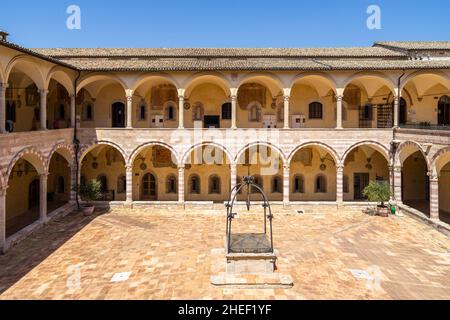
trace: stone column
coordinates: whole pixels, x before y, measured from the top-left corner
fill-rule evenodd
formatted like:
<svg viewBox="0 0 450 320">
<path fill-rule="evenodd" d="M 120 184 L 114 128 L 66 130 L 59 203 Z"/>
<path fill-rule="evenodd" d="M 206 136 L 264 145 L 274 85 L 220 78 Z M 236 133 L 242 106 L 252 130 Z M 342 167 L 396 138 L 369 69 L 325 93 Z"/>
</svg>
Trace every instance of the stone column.
<svg viewBox="0 0 450 320">
<path fill-rule="evenodd" d="M 8 84 L 6 83 L 0 83 L 0 134 L 2 133 L 6 133 L 5 125 L 6 119 L 6 90 L 8 86 Z"/>
<path fill-rule="evenodd" d="M 45 224 L 48 222 L 47 213 L 47 189 L 48 173 L 44 173 L 40 175 L 40 221 Z"/>
<path fill-rule="evenodd" d="M 230 164 L 230 176 L 231 180 L 230 189 L 233 190 L 237 183 L 237 165 L 235 164 Z"/>
<path fill-rule="evenodd" d="M 40 92 L 40 129 L 43 130 L 47 130 L 47 98 L 48 90 L 44 90 L 46 89 L 38 91 Z"/>
<path fill-rule="evenodd" d="M 127 165 L 126 168 L 126 202 L 127 204 L 131 204 L 133 201 L 133 166 L 131 165 Z"/>
<path fill-rule="evenodd" d="M 434 175 L 430 175 L 430 218 L 433 220 L 439 221 L 439 179 L 438 177 Z"/>
<path fill-rule="evenodd" d="M 7 188 L 1 188 L 0 191 L 0 253 L 5 253 L 7 249 L 6 244 L 6 194 Z"/>
<path fill-rule="evenodd" d="M 342 121 L 343 109 L 342 111 L 343 105 L 343 94 L 339 93 L 341 92 L 339 90 L 338 93 L 336 96 L 336 101 L 337 99 L 336 105 L 336 109 L 337 111 L 336 116 L 337 114 L 336 121 L 336 129 L 342 129 L 343 127 Z"/>
<path fill-rule="evenodd" d="M 290 203 L 290 168 L 288 165 L 284 165 L 283 168 L 283 204 L 285 205 L 289 205 Z"/>
<path fill-rule="evenodd" d="M 238 89 L 236 88 L 232 88 L 231 91 L 231 103 L 232 113 L 231 117 L 232 119 L 231 127 L 232 129 L 236 129 L 237 127 L 237 95 Z"/>
<path fill-rule="evenodd" d="M 70 126 L 71 128 L 75 128 L 76 122 L 76 95 L 74 94 L 70 96 Z"/>
<path fill-rule="evenodd" d="M 70 165 L 69 164 L 70 172 L 70 202 L 76 202 L 76 192 L 72 189 L 77 185 L 77 181 L 79 182 L 77 175 L 76 165 L 74 164 Z"/>
<path fill-rule="evenodd" d="M 178 201 L 180 204 L 184 204 L 185 199 L 184 195 L 185 189 L 185 181 L 184 183 L 185 170 L 184 166 L 180 166 L 179 168 L 178 166 Z"/>
<path fill-rule="evenodd" d="M 395 94 L 394 99 L 394 111 L 393 109 L 394 117 L 394 122 L 393 126 L 394 128 L 398 128 L 399 126 L 399 98 L 397 94 Z"/>
<path fill-rule="evenodd" d="M 284 89 L 284 129 L 289 129 L 290 127 L 289 120 L 290 110 L 289 112 L 290 102 L 290 97 L 291 89 Z"/>
<path fill-rule="evenodd" d="M 395 165 L 393 170 L 394 172 L 393 176 L 394 190 L 395 202 L 396 200 L 397 204 L 401 204 L 402 202 L 402 166 L 396 165 Z"/>
<path fill-rule="evenodd" d="M 336 180 L 336 202 L 339 204 L 343 204 L 344 200 L 343 194 L 344 195 L 343 189 L 344 171 L 344 165 L 342 164 L 338 164 L 336 167 L 336 173 L 337 171 Z"/>
<path fill-rule="evenodd" d="M 127 89 L 126 92 L 127 107 L 126 114 L 127 120 L 126 127 L 129 129 L 133 128 L 132 127 L 132 112 L 133 108 L 132 104 L 133 94 L 133 90 L 129 89 Z"/>
<path fill-rule="evenodd" d="M 183 89 L 178 89 L 179 107 L 179 114 L 178 118 L 179 120 L 179 124 L 178 128 L 180 129 L 184 129 L 184 98 L 185 90 Z"/>
</svg>

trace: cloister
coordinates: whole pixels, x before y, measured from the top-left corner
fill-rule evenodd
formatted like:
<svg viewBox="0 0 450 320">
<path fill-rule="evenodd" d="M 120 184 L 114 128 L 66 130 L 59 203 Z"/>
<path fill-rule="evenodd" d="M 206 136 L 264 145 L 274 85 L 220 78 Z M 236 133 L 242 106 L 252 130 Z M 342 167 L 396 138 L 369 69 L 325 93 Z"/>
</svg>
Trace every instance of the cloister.
<svg viewBox="0 0 450 320">
<path fill-rule="evenodd" d="M 101 182 L 103 193 L 101 201 L 112 206 L 182 206 L 223 204 L 229 197 L 231 188 L 247 174 L 252 174 L 273 203 L 288 208 L 298 208 L 310 204 L 327 204 L 337 206 L 367 204 L 362 191 L 369 181 L 388 181 L 392 189 L 395 201 L 407 210 L 417 210 L 433 222 L 450 223 L 450 111 L 450 48 L 448 44 L 423 43 L 413 49 L 436 59 L 412 60 L 408 50 L 395 50 L 379 42 L 370 48 L 325 50 L 311 53 L 305 49 L 240 51 L 208 49 L 192 52 L 188 49 L 111 50 L 105 49 L 26 49 L 2 40 L 0 48 L 0 245 L 3 252 L 27 232 L 45 224 L 58 212 L 74 207 L 76 196 L 72 187 L 94 179 Z"/>
</svg>

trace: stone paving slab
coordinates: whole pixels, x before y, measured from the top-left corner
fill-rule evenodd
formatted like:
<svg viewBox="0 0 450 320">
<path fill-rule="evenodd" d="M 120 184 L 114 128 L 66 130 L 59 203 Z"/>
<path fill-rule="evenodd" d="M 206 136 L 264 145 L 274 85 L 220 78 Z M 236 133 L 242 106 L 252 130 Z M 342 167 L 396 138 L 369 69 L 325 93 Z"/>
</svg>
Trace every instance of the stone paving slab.
<svg viewBox="0 0 450 320">
<path fill-rule="evenodd" d="M 219 288 L 211 285 L 211 278 L 225 268 L 224 238 L 225 210 L 205 213 L 200 210 L 136 210 L 115 210 L 98 216 L 86 217 L 74 213 L 51 223 L 0 257 L 0 299 L 269 299 L 450 299 L 450 239 L 437 231 L 409 217 L 393 218 L 370 217 L 358 211 L 328 210 L 320 214 L 321 219 L 317 219 L 317 214 L 294 215 L 275 211 L 274 228 L 274 243 L 278 253 L 277 273 L 290 275 L 295 283 L 292 288 L 247 289 Z M 234 224 L 236 232 L 260 232 L 261 216 L 241 214 Z"/>
</svg>

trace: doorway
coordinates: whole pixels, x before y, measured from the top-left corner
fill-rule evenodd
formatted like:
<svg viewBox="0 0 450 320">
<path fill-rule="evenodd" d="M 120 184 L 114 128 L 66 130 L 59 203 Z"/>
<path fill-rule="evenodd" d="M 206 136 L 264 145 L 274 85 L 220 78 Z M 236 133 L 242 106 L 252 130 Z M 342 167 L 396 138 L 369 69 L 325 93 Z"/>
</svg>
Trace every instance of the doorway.
<svg viewBox="0 0 450 320">
<path fill-rule="evenodd" d="M 35 208 L 39 207 L 40 201 L 40 183 L 39 179 L 35 179 L 30 183 L 29 188 L 29 200 L 28 202 L 29 210 L 37 209 Z"/>
<path fill-rule="evenodd" d="M 220 128 L 220 116 L 204 116 L 204 128 Z"/>
<path fill-rule="evenodd" d="M 112 105 L 112 127 L 115 128 L 124 128 L 125 126 L 125 106 L 122 102 L 117 102 Z"/>
<path fill-rule="evenodd" d="M 156 179 L 154 175 L 150 173 L 146 173 L 142 179 L 142 195 L 141 200 L 146 201 L 153 201 L 157 200 Z"/>
<path fill-rule="evenodd" d="M 444 96 L 440 98 L 438 105 L 438 125 L 450 125 L 450 99 L 448 96 Z"/>
<path fill-rule="evenodd" d="M 363 194 L 364 189 L 369 185 L 369 182 L 370 178 L 369 173 L 355 173 L 354 176 L 354 200 L 365 200 L 366 198 Z"/>
</svg>

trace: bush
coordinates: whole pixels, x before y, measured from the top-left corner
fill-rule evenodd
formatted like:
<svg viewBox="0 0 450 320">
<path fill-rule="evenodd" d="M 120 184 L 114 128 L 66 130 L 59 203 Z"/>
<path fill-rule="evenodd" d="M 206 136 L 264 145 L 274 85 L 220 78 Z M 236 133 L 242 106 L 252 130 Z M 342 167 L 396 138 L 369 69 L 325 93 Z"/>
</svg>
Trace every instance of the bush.
<svg viewBox="0 0 450 320">
<path fill-rule="evenodd" d="M 371 202 L 376 202 L 381 204 L 381 206 L 384 206 L 384 203 L 390 200 L 392 193 L 390 187 L 388 183 L 384 181 L 383 182 L 379 182 L 371 181 L 367 187 L 363 190 L 363 195 Z"/>
<path fill-rule="evenodd" d="M 86 202 L 88 206 L 91 201 L 95 201 L 99 199 L 103 196 L 102 191 L 102 187 L 100 182 L 95 180 L 91 181 L 85 185 L 79 185 L 73 189 L 82 199 L 86 201 Z"/>
</svg>

